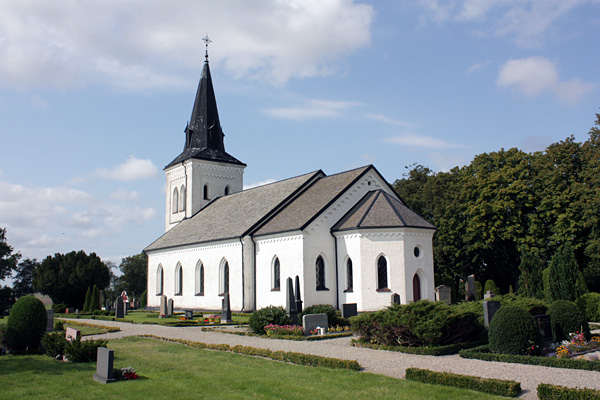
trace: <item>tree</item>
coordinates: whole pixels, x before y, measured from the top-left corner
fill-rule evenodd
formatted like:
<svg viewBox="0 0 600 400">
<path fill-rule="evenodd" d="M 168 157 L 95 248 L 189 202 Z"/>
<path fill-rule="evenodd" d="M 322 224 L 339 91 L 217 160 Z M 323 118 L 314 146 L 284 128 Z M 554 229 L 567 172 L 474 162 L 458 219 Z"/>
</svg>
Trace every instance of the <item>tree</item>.
<svg viewBox="0 0 600 400">
<path fill-rule="evenodd" d="M 6 238 L 6 228 L 0 228 L 0 281 L 11 275 L 12 271 L 17 267 L 17 263 L 21 256 L 20 253 L 13 253 L 13 248 L 8 245 Z"/>
<path fill-rule="evenodd" d="M 120 283 L 123 289 L 127 291 L 130 296 L 140 296 L 147 288 L 147 268 L 148 262 L 146 253 L 142 253 L 122 259 L 119 268 L 123 275 L 120 278 Z"/>
<path fill-rule="evenodd" d="M 99 291 L 97 286 L 95 284 L 93 287 L 89 305 L 89 311 L 92 312 L 98 310 L 100 310 Z"/>
<path fill-rule="evenodd" d="M 22 296 L 34 293 L 33 285 L 34 271 L 39 267 L 40 263 L 35 259 L 30 259 L 28 258 L 21 261 L 18 265 L 16 269 L 16 273 L 13 279 L 13 289 L 14 295 L 18 298 Z"/>
<path fill-rule="evenodd" d="M 6 311 L 15 303 L 15 299 L 13 294 L 13 290 L 11 288 L 7 286 L 2 286 L 4 287 L 0 287 L 0 316 L 3 316 L 5 312 Z"/>
<path fill-rule="evenodd" d="M 518 294 L 528 297 L 543 299 L 544 295 L 543 279 L 542 274 L 543 268 L 543 264 L 539 256 L 539 251 L 529 252 L 524 250 L 521 254 L 521 262 L 519 266 L 520 274 L 518 284 L 519 282 Z"/>
<path fill-rule="evenodd" d="M 549 263 L 549 301 L 555 301 L 560 300 L 575 301 L 578 297 L 584 293 L 580 279 L 581 274 L 574 254 L 573 248 L 568 241 L 552 257 Z"/>
<path fill-rule="evenodd" d="M 57 253 L 53 256 L 46 257 L 35 271 L 34 280 L 34 289 L 51 297 L 54 303 L 64 303 L 76 308 L 83 309 L 87 289 L 95 284 L 100 288 L 104 289 L 110 283 L 110 271 L 106 264 L 94 253 L 87 254 L 83 250 L 64 254 Z"/>
<path fill-rule="evenodd" d="M 85 299 L 84 304 L 82 310 L 83 312 L 87 312 L 91 311 L 90 308 L 90 303 L 92 294 L 91 292 L 92 288 L 90 287 L 88 287 L 85 295 Z"/>
</svg>

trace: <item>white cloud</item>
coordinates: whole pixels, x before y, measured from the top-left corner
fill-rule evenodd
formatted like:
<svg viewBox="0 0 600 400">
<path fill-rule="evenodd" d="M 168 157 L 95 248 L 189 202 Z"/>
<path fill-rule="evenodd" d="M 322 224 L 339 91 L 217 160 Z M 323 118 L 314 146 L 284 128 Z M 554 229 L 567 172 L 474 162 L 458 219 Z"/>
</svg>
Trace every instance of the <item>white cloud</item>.
<svg viewBox="0 0 600 400">
<path fill-rule="evenodd" d="M 442 140 L 428 136 L 411 134 L 402 135 L 391 137 L 384 140 L 387 143 L 402 145 L 402 146 L 417 147 L 434 149 L 438 149 L 459 148 L 463 146 L 446 142 Z"/>
<path fill-rule="evenodd" d="M 145 159 L 139 159 L 132 155 L 127 160 L 111 169 L 98 168 L 92 175 L 98 177 L 111 180 L 124 181 L 122 182 L 158 177 L 158 170 L 151 160 Z"/>
<path fill-rule="evenodd" d="M 538 56 L 521 59 L 510 60 L 501 67 L 497 81 L 497 84 L 502 87 L 510 87 L 530 98 L 536 97 L 548 92 L 552 92 L 558 99 L 571 103 L 575 103 L 585 94 L 593 89 L 596 85 L 592 83 L 583 82 L 578 79 L 574 79 L 567 81 L 561 81 L 556 65 L 544 57 Z"/>
<path fill-rule="evenodd" d="M 260 186 L 261 186 L 277 182 L 275 179 L 273 179 L 269 178 L 262 181 L 256 182 L 258 183 L 253 183 L 246 185 L 243 186 L 243 190 L 246 190 Z"/>
<path fill-rule="evenodd" d="M 362 103 L 349 101 L 340 101 L 318 100 L 314 99 L 312 100 L 306 100 L 303 105 L 291 107 L 274 108 L 262 110 L 267 115 L 273 117 L 285 119 L 296 119 L 294 120 L 329 117 L 337 117 L 343 115 L 344 112 L 352 108 L 360 105 Z"/>
<path fill-rule="evenodd" d="M 392 125 L 398 126 L 409 127 L 417 127 L 417 125 L 407 122 L 399 120 L 394 119 L 381 114 L 370 113 L 366 113 L 363 117 L 377 121 Z"/>
<path fill-rule="evenodd" d="M 22 89 L 41 87 L 76 88 L 94 84 L 108 84 L 120 90 L 143 90 L 155 88 L 179 88 L 184 84 L 181 78 L 181 69 L 200 70 L 203 59 L 203 44 L 199 39 L 208 33 L 215 42 L 210 50 L 211 61 L 225 64 L 228 70 L 240 77 L 257 79 L 274 84 L 281 84 L 294 77 L 309 77 L 329 75 L 337 70 L 339 58 L 369 44 L 374 11 L 370 5 L 355 4 L 353 0 L 303 1 L 266 0 L 258 2 L 227 0 L 215 1 L 181 0 L 175 5 L 161 0 L 96 1 L 84 0 L 49 1 L 45 0 L 3 0 L 0 4 L 0 86 Z"/>
<path fill-rule="evenodd" d="M 476 63 L 470 66 L 466 69 L 466 73 L 469 74 L 473 73 L 487 66 L 491 61 L 489 60 L 485 60 L 485 61 L 478 63 Z"/>
</svg>

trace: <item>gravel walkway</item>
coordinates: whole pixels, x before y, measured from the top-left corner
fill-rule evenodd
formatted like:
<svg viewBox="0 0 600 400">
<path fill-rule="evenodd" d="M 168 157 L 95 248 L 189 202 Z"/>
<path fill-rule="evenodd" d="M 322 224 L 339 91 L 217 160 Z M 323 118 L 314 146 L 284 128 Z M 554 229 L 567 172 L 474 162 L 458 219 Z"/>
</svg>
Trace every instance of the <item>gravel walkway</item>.
<svg viewBox="0 0 600 400">
<path fill-rule="evenodd" d="M 492 362 L 478 360 L 462 359 L 458 355 L 444 356 L 431 356 L 413 355 L 396 352 L 357 348 L 350 345 L 350 337 L 339 338 L 320 341 L 297 341 L 269 339 L 216 332 L 202 332 L 200 327 L 170 327 L 158 325 L 125 323 L 109 321 L 80 319 L 76 321 L 107 326 L 118 326 L 122 331 L 85 337 L 92 339 L 111 339 L 148 334 L 169 338 L 216 344 L 226 343 L 232 346 L 239 345 L 275 350 L 290 351 L 344 359 L 357 360 L 365 371 L 397 378 L 404 378 L 406 368 L 414 367 L 460 374 L 515 381 L 520 382 L 523 390 L 522 399 L 537 399 L 536 389 L 538 384 L 547 383 L 569 387 L 583 387 L 600 390 L 600 372 L 553 368 L 510 363 Z"/>
</svg>

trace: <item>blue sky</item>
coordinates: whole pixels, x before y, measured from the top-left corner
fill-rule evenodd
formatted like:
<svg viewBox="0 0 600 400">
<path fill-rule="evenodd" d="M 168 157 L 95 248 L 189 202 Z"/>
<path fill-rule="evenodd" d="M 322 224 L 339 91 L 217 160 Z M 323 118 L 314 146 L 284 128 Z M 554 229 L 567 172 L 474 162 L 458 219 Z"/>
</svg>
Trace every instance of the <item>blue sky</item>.
<svg viewBox="0 0 600 400">
<path fill-rule="evenodd" d="M 213 39 L 208 51 L 227 152 L 246 163 L 245 185 L 252 186 L 321 169 L 329 174 L 372 163 L 391 183 L 406 172 L 405 166 L 418 163 L 439 171 L 468 164 L 476 154 L 514 147 L 534 152 L 571 135 L 584 142 L 600 107 L 600 2 L 591 0 L 367 1 L 331 0 L 307 1 L 261 1 L 71 0 L 2 0 L 0 6 L 0 227 L 6 227 L 8 242 L 25 257 L 41 259 L 50 254 L 82 249 L 118 264 L 123 257 L 136 254 L 164 232 L 164 166 L 181 152 L 204 57 L 204 34 Z"/>
</svg>

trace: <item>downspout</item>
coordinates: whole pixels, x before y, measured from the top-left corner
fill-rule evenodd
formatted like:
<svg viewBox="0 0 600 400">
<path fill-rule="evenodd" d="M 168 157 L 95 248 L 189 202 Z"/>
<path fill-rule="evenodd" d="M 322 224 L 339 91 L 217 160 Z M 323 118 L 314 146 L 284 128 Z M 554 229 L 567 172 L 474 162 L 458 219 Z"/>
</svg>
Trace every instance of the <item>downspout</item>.
<svg viewBox="0 0 600 400">
<path fill-rule="evenodd" d="M 244 255 L 244 248 L 243 237 L 240 237 L 241 249 L 241 259 L 242 265 L 241 263 L 242 279 L 242 307 L 240 312 L 244 312 L 245 310 L 245 276 Z"/>
<path fill-rule="evenodd" d="M 338 250 L 337 239 L 331 230 L 330 233 L 332 236 L 334 240 L 335 258 L 335 265 L 336 287 L 336 309 L 338 310 L 340 309 L 339 304 L 339 281 L 338 254 Z"/>
<path fill-rule="evenodd" d="M 254 312 L 256 309 L 257 302 L 256 293 L 256 244 L 252 236 L 253 235 L 249 235 L 253 245 L 253 271 L 254 269 L 253 278 L 253 302 Z"/>
</svg>

